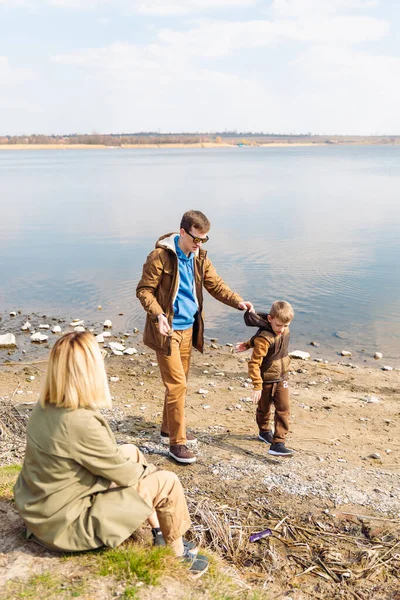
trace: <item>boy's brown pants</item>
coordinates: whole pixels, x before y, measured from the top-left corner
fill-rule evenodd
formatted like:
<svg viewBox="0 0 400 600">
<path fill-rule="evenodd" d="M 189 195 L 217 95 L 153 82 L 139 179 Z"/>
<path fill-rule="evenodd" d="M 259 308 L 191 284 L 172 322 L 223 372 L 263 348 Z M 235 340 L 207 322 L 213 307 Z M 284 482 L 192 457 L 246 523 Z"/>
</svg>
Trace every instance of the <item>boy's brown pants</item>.
<svg viewBox="0 0 400 600">
<path fill-rule="evenodd" d="M 263 387 L 262 394 L 257 406 L 256 416 L 256 420 L 260 431 L 266 431 L 271 430 L 270 421 L 272 405 L 275 407 L 274 424 L 274 432 L 273 443 L 284 442 L 289 430 L 289 393 L 288 382 L 284 380 L 279 382 L 271 383 L 263 382 Z"/>
<path fill-rule="evenodd" d="M 192 347 L 192 328 L 185 330 L 173 331 L 170 342 L 171 353 L 169 357 L 157 351 L 157 358 L 162 379 L 166 389 L 165 394 L 163 416 L 161 430 L 164 433 L 168 433 L 170 438 L 170 445 L 186 444 L 185 407 L 185 402 L 187 387 L 187 380 L 190 363 Z"/>
</svg>

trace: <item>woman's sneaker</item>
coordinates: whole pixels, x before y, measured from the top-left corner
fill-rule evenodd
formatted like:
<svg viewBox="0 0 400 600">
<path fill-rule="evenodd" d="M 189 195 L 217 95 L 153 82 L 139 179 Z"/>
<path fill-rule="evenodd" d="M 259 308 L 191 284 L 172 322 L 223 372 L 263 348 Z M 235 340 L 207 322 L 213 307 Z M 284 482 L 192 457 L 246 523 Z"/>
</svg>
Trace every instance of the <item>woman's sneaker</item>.
<svg viewBox="0 0 400 600">
<path fill-rule="evenodd" d="M 197 438 L 192 434 L 188 432 L 187 431 L 186 438 L 186 445 L 190 447 L 198 445 L 197 444 Z M 162 432 L 160 433 L 161 443 L 162 443 L 166 445 L 170 445 L 169 434 Z"/>
<path fill-rule="evenodd" d="M 270 430 L 266 431 L 259 431 L 258 438 L 260 440 L 267 443 L 272 444 L 273 438 L 273 432 Z"/>
<path fill-rule="evenodd" d="M 207 557 L 203 555 L 195 554 L 193 552 L 185 550 L 181 558 L 189 567 L 189 573 L 192 578 L 198 578 L 202 576 L 208 569 L 209 565 L 209 561 Z"/>
<path fill-rule="evenodd" d="M 276 456 L 292 456 L 294 452 L 294 451 L 285 447 L 284 443 L 280 442 L 277 443 L 274 444 L 273 443 L 268 451 L 268 455 L 269 454 Z"/>
</svg>

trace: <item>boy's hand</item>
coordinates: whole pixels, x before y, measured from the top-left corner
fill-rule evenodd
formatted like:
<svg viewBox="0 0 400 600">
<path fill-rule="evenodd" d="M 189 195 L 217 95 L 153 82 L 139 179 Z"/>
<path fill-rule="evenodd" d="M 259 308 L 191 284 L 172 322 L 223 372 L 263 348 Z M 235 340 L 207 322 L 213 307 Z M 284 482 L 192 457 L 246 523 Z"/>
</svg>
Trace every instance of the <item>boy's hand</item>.
<svg viewBox="0 0 400 600">
<path fill-rule="evenodd" d="M 249 349 L 246 342 L 240 342 L 236 344 L 235 348 L 236 352 L 243 352 Z"/>
<path fill-rule="evenodd" d="M 252 393 L 251 398 L 253 403 L 258 403 L 261 397 L 262 391 L 263 390 L 254 390 Z"/>
</svg>

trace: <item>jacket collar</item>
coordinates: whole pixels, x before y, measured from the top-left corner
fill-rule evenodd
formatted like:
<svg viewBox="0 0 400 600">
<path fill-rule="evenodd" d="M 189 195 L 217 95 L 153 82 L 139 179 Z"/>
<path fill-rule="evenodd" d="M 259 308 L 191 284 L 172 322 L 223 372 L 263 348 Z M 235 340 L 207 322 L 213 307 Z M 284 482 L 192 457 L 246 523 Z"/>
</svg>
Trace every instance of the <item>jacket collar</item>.
<svg viewBox="0 0 400 600">
<path fill-rule="evenodd" d="M 162 236 L 157 240 L 155 247 L 158 248 L 162 248 L 166 250 L 171 252 L 176 255 L 175 242 L 175 237 L 180 234 L 176 232 L 172 232 Z M 208 252 L 199 247 L 194 255 L 198 260 L 203 260 Z"/>
</svg>

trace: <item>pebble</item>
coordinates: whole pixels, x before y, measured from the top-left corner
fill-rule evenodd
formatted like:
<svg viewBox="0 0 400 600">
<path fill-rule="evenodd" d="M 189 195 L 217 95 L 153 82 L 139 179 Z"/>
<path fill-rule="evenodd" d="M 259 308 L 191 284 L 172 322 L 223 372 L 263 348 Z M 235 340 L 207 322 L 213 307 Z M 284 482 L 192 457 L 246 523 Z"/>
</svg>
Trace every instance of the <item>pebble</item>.
<svg viewBox="0 0 400 600">
<path fill-rule="evenodd" d="M 337 462 L 340 462 L 345 463 L 346 461 L 346 460 L 342 458 L 339 458 L 338 457 Z"/>
<path fill-rule="evenodd" d="M 307 352 L 302 351 L 298 350 L 296 350 L 289 353 L 289 357 L 295 359 L 303 360 L 307 360 L 310 358 L 310 354 Z"/>
<path fill-rule="evenodd" d="M 218 340 L 218 338 L 210 338 L 210 341 L 216 343 Z"/>
<path fill-rule="evenodd" d="M 12 311 L 8 314 L 12 317 L 13 317 L 17 316 L 17 312 L 13 311 Z"/>
<path fill-rule="evenodd" d="M 57 325 L 53 327 L 51 331 L 54 333 L 61 333 L 61 331 L 62 331 L 60 326 L 58 325 Z"/>
<path fill-rule="evenodd" d="M 11 348 L 16 346 L 16 339 L 14 335 L 10 333 L 6 333 L 8 334 L 0 335 L 0 347 L 7 347 Z"/>
<path fill-rule="evenodd" d="M 309 386 L 313 386 L 317 385 L 317 382 L 316 381 L 312 381 L 308 383 Z"/>
<path fill-rule="evenodd" d="M 378 453 L 373 453 L 369 455 L 369 459 L 370 458 L 378 460 L 381 459 L 381 455 Z"/>
<path fill-rule="evenodd" d="M 35 342 L 40 343 L 48 341 L 49 337 L 39 332 L 37 332 L 30 336 L 30 338 L 31 342 Z"/>
<path fill-rule="evenodd" d="M 392 371 L 393 369 L 393 367 L 391 366 L 386 365 L 382 367 L 382 370 L 385 371 Z"/>
<path fill-rule="evenodd" d="M 203 374 L 207 374 L 210 372 L 207 370 L 203 370 Z"/>
<path fill-rule="evenodd" d="M 119 377 L 115 376 L 111 376 L 110 378 L 110 382 L 117 382 L 119 381 Z"/>
<path fill-rule="evenodd" d="M 124 345 L 117 342 L 109 342 L 109 346 L 113 353 L 116 351 L 122 352 L 125 350 L 125 346 Z"/>
<path fill-rule="evenodd" d="M 98 343 L 104 343 L 104 335 L 102 334 L 98 334 L 100 335 L 96 335 L 95 338 Z"/>
<path fill-rule="evenodd" d="M 376 352 L 374 355 L 374 359 L 377 360 L 381 359 L 383 358 L 383 354 L 380 352 Z"/>
<path fill-rule="evenodd" d="M 314 341 L 312 341 L 311 340 L 310 345 L 314 347 L 319 347 L 320 344 Z"/>
<path fill-rule="evenodd" d="M 200 394 L 205 395 L 209 393 L 209 390 L 207 390 L 200 388 L 197 393 Z"/>
<path fill-rule="evenodd" d="M 379 398 L 376 396 L 371 395 L 364 398 L 361 398 L 361 400 L 367 403 L 380 403 L 380 398 Z"/>
<path fill-rule="evenodd" d="M 98 305 L 97 310 L 102 310 L 102 306 L 100 305 Z"/>
<path fill-rule="evenodd" d="M 31 325 L 29 321 L 26 321 L 24 325 L 21 328 L 22 331 L 27 331 L 31 329 Z"/>
<path fill-rule="evenodd" d="M 133 347 L 129 347 L 131 348 L 126 348 L 123 352 L 123 354 L 129 355 L 133 355 L 138 353 L 137 349 Z"/>
<path fill-rule="evenodd" d="M 84 320 L 76 319 L 74 319 L 70 324 L 71 327 L 83 326 L 84 324 Z"/>
<path fill-rule="evenodd" d="M 85 328 L 82 326 L 76 326 L 75 328 L 74 326 L 74 331 L 77 332 L 85 332 Z"/>
<path fill-rule="evenodd" d="M 233 391 L 234 388 L 232 386 L 228 386 L 227 390 L 228 388 L 228 391 Z"/>
<path fill-rule="evenodd" d="M 49 329 L 50 326 L 47 324 L 39 324 L 39 329 Z"/>
<path fill-rule="evenodd" d="M 106 319 L 103 324 L 103 327 L 108 328 L 112 328 L 112 324 L 111 320 L 107 319 Z"/>
<path fill-rule="evenodd" d="M 205 411 L 206 410 L 210 408 L 210 405 L 204 404 L 203 403 L 202 407 Z"/>
<path fill-rule="evenodd" d="M 213 349 L 219 349 L 219 346 L 217 344 L 213 343 L 209 346 Z"/>
<path fill-rule="evenodd" d="M 128 332 L 124 332 L 123 335 L 125 337 L 130 337 L 130 333 Z"/>
<path fill-rule="evenodd" d="M 347 357 L 351 357 L 352 355 L 352 353 L 350 351 L 346 350 L 342 350 L 341 353 L 342 356 Z"/>
<path fill-rule="evenodd" d="M 104 339 L 105 338 L 112 337 L 112 336 L 111 332 L 105 331 L 102 333 Z"/>
<path fill-rule="evenodd" d="M 28 377 L 27 376 L 26 381 L 34 381 L 35 379 L 36 378 L 32 375 Z"/>
<path fill-rule="evenodd" d="M 221 376 L 221 377 L 225 376 L 225 373 L 223 372 L 217 372 L 216 371 L 215 376 Z"/>
<path fill-rule="evenodd" d="M 134 329 L 133 327 L 133 333 L 135 333 L 135 334 L 139 333 L 139 329 L 135 327 Z"/>
</svg>

